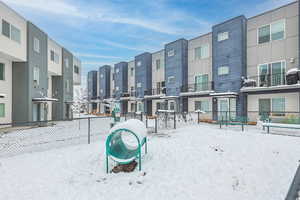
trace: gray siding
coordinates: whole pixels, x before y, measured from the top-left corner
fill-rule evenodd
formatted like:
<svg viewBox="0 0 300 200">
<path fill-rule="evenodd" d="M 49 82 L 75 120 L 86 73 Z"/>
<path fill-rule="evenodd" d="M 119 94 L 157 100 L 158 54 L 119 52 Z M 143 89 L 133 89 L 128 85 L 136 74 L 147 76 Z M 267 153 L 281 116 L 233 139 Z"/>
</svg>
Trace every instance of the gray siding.
<svg viewBox="0 0 300 200">
<path fill-rule="evenodd" d="M 99 95 L 101 99 L 105 99 L 110 98 L 110 81 L 111 71 L 111 67 L 107 65 L 106 65 L 99 68 Z M 101 92 L 102 90 L 102 94 Z M 101 77 L 102 76 L 104 77 Z"/>
<path fill-rule="evenodd" d="M 128 92 L 128 63 L 126 62 L 121 62 L 117 64 L 115 64 L 114 69 L 114 79 L 115 95 L 118 100 L 123 94 Z M 119 88 L 117 91 L 116 88 Z"/>
<path fill-rule="evenodd" d="M 147 90 L 151 90 L 152 88 L 152 54 L 151 54 L 147 52 L 145 53 L 144 53 L 135 57 L 135 80 L 136 96 L 139 98 L 143 98 L 144 96 L 144 92 Z M 137 87 L 137 86 L 139 83 L 141 87 Z M 140 63 L 140 66 L 138 66 L 138 63 Z"/>
<path fill-rule="evenodd" d="M 32 121 L 33 119 L 32 108 L 33 110 L 33 104 L 32 99 L 34 98 L 47 97 L 48 83 L 48 69 L 47 44 L 48 38 L 46 34 L 33 24 L 31 22 L 27 22 L 27 62 L 21 63 L 14 63 L 13 66 L 13 113 L 12 117 L 14 122 L 23 121 Z M 35 85 L 33 82 L 33 73 L 34 67 L 39 67 L 39 84 Z M 34 38 L 39 40 L 40 48 L 39 46 L 40 52 L 38 53 L 34 51 Z M 23 100 L 24 101 L 20 101 L 19 97 Z"/>
<path fill-rule="evenodd" d="M 181 87 L 184 85 L 187 85 L 188 81 L 188 41 L 184 39 L 180 39 L 178 40 L 173 42 L 165 45 L 165 71 L 166 91 L 166 95 L 169 96 L 179 96 Z M 174 77 L 174 81 L 170 82 L 168 81 L 168 77 L 170 77 L 172 76 Z M 174 55 L 172 56 L 168 56 L 169 51 L 174 51 Z"/>
<path fill-rule="evenodd" d="M 52 76 L 52 93 L 53 98 L 58 99 L 58 102 L 53 102 L 52 107 L 52 119 L 55 120 L 59 120 L 63 119 L 63 80 L 62 76 Z"/>
</svg>

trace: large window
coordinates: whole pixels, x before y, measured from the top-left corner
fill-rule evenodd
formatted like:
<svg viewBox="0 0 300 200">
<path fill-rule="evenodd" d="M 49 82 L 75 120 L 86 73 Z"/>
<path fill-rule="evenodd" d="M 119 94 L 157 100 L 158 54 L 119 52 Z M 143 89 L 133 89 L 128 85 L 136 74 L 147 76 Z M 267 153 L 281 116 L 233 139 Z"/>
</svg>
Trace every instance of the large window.
<svg viewBox="0 0 300 200">
<path fill-rule="evenodd" d="M 175 55 L 175 50 L 170 50 L 167 52 L 167 56 L 170 57 L 171 57 Z"/>
<path fill-rule="evenodd" d="M 219 43 L 221 41 L 227 40 L 229 37 L 229 33 L 227 32 L 221 32 L 223 33 L 218 33 L 218 37 L 217 35 L 218 39 Z"/>
<path fill-rule="evenodd" d="M 208 58 L 209 56 L 209 46 L 210 45 L 207 44 L 203 45 L 197 48 L 196 47 L 194 51 L 195 55 L 195 59 L 201 59 Z"/>
<path fill-rule="evenodd" d="M 40 53 L 40 40 L 36 38 L 34 38 L 34 50 L 35 52 Z"/>
<path fill-rule="evenodd" d="M 162 60 L 158 59 L 156 61 L 156 70 L 159 70 L 161 67 L 161 61 Z"/>
<path fill-rule="evenodd" d="M 37 86 L 39 85 L 40 79 L 40 71 L 39 67 L 34 67 L 33 76 L 34 85 Z"/>
<path fill-rule="evenodd" d="M 285 32 L 285 22 L 284 20 L 280 20 L 280 21 L 275 22 L 271 24 L 263 26 L 258 29 L 258 43 L 260 44 L 268 42 L 275 40 L 279 40 L 284 38 Z"/>
<path fill-rule="evenodd" d="M 218 68 L 218 75 L 225 75 L 229 74 L 229 67 L 227 66 L 222 66 Z"/>
<path fill-rule="evenodd" d="M 0 103 L 0 118 L 4 118 L 5 116 L 5 104 L 4 103 Z"/>
<path fill-rule="evenodd" d="M 21 31 L 17 28 L 15 26 L 11 25 L 11 39 L 19 43 L 21 42 Z"/>
<path fill-rule="evenodd" d="M 2 63 L 0 63 L 0 80 L 5 80 L 5 65 Z"/>
<path fill-rule="evenodd" d="M 275 116 L 284 116 L 285 114 L 285 98 L 267 98 L 263 99 L 259 99 L 259 115 L 261 116 L 268 117 L 272 111 L 272 115 Z"/>
<path fill-rule="evenodd" d="M 208 100 L 204 100 L 202 101 L 195 101 L 195 110 L 199 110 L 201 111 L 208 112 L 209 110 L 209 102 Z"/>
<path fill-rule="evenodd" d="M 3 20 L 2 21 L 2 34 L 7 37 L 10 38 L 10 25 L 7 21 Z"/>
<path fill-rule="evenodd" d="M 2 20 L 2 34 L 7 37 L 16 42 L 21 43 L 21 33 L 20 29 L 19 29 L 16 27 L 7 22 L 8 21 Z"/>
<path fill-rule="evenodd" d="M 259 85 L 261 87 L 271 86 L 284 85 L 285 83 L 285 61 L 279 61 L 281 62 L 277 62 L 266 64 L 262 64 L 258 66 Z"/>
<path fill-rule="evenodd" d="M 130 69 L 130 75 L 133 76 L 134 76 L 134 68 L 132 66 Z"/>
<path fill-rule="evenodd" d="M 56 62 L 54 63 L 59 64 L 59 56 L 56 52 L 55 54 L 55 51 L 51 50 L 50 53 L 51 61 Z"/>
<path fill-rule="evenodd" d="M 79 74 L 79 67 L 76 65 L 74 65 L 74 72 L 77 74 Z M 101 74 L 101 78 L 103 78 L 103 74 Z"/>
<path fill-rule="evenodd" d="M 204 75 L 199 75 L 195 76 L 195 91 L 203 91 L 208 90 L 208 74 L 202 74 Z"/>
</svg>

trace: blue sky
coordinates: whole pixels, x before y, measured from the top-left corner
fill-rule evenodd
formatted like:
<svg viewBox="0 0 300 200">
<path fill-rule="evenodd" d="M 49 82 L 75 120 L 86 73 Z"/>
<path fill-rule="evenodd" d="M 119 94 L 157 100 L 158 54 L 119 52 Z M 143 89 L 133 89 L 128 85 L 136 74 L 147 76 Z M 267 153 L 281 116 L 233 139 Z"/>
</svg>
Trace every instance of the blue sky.
<svg viewBox="0 0 300 200">
<path fill-rule="evenodd" d="M 241 0 L 131 0 L 1 0 L 3 1 L 23 16 L 38 26 L 47 33 L 52 38 L 71 51 L 82 60 L 83 66 L 83 77 L 87 72 L 105 64 L 112 65 L 121 61 L 129 61 L 133 60 L 135 56 L 146 51 L 153 52 L 163 49 L 164 44 L 183 37 L 189 39 L 211 31 L 211 26 L 233 17 L 243 14 L 247 17 L 249 17 L 285 4 L 294 0 L 253 0 L 249 1 Z M 85 86 L 85 78 L 83 80 Z"/>
</svg>

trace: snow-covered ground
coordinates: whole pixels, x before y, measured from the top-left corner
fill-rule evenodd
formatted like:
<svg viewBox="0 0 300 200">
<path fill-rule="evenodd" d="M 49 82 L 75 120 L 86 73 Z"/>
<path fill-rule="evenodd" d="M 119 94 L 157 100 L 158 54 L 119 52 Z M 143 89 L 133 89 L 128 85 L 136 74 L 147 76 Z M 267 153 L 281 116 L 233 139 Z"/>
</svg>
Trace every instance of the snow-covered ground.
<svg viewBox="0 0 300 200">
<path fill-rule="evenodd" d="M 155 199 L 172 200 L 176 199 L 185 200 L 195 199 L 215 200 L 219 199 L 226 200 L 279 200 L 284 199 L 291 183 L 300 158 L 300 138 L 263 134 L 262 130 L 254 127 L 248 127 L 244 133 L 239 127 L 232 127 L 219 129 L 217 125 L 200 124 L 183 127 L 173 130 L 162 131 L 158 134 L 149 136 L 148 149 L 148 154 L 144 156 L 142 168 L 142 172 L 136 171 L 132 173 L 105 174 L 105 133 L 101 134 L 91 145 L 83 144 L 45 151 L 18 155 L 13 157 L 0 158 L 0 199 L 7 200 L 46 200 L 50 199 L 63 200 L 87 199 L 132 200 L 138 199 L 149 200 Z"/>
</svg>

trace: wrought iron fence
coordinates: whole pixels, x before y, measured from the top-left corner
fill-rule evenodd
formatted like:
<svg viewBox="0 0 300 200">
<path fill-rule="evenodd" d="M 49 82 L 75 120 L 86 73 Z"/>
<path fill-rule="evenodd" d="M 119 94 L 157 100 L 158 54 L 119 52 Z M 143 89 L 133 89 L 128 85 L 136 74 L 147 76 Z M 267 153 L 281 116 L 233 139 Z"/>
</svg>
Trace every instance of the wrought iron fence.
<svg viewBox="0 0 300 200">
<path fill-rule="evenodd" d="M 212 82 L 205 82 L 201 83 L 197 83 L 185 85 L 181 87 L 181 92 L 197 92 L 212 91 L 214 87 L 214 83 Z"/>
</svg>

